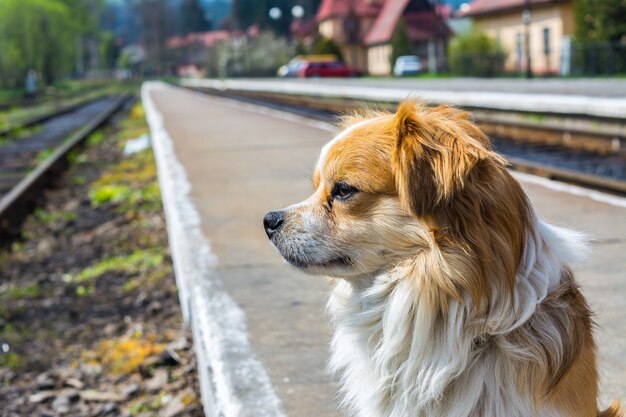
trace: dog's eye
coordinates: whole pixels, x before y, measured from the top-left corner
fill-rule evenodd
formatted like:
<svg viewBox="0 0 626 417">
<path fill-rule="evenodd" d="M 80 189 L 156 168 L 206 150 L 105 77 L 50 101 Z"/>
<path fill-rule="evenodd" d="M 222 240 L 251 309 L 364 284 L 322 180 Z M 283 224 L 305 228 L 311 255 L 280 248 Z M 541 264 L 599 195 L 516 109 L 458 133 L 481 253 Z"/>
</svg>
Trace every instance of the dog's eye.
<svg viewBox="0 0 626 417">
<path fill-rule="evenodd" d="M 338 199 L 343 200 L 347 199 L 357 193 L 358 189 L 344 182 L 339 182 L 334 185 L 332 193 L 333 198 L 337 198 Z"/>
</svg>

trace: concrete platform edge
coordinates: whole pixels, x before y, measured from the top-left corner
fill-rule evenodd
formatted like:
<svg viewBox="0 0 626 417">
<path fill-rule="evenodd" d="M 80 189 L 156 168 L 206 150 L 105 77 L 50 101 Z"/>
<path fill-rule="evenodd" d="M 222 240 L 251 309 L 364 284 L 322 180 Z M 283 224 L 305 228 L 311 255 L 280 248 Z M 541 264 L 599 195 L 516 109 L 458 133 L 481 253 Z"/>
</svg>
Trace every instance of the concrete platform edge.
<svg viewBox="0 0 626 417">
<path fill-rule="evenodd" d="M 244 314 L 225 290 L 216 273 L 217 258 L 211 252 L 209 243 L 202 233 L 200 227 L 200 217 L 189 196 L 191 188 L 184 169 L 176 158 L 172 141 L 164 127 L 164 122 L 150 95 L 151 91 L 170 87 L 160 82 L 147 82 L 142 85 L 141 93 L 156 161 L 159 181 L 167 224 L 168 235 L 182 310 L 186 322 L 192 327 L 203 407 L 206 417 L 284 417 L 282 406 L 271 384 L 267 373 L 254 353 L 248 338 Z"/>
</svg>

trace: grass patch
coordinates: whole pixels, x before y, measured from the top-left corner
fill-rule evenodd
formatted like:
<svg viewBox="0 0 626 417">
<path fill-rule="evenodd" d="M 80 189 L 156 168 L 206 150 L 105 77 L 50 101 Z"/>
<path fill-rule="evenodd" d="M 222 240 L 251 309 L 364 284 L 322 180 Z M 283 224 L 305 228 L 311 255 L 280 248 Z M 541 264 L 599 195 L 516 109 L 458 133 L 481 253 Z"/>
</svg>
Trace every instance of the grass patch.
<svg viewBox="0 0 626 417">
<path fill-rule="evenodd" d="M 145 112 L 141 103 L 135 104 L 129 112 L 129 116 L 121 123 L 121 129 L 119 135 L 120 144 L 123 145 L 127 140 L 140 137 L 142 135 L 148 133 L 148 130 L 145 121 Z"/>
<path fill-rule="evenodd" d="M 7 323 L 0 331 L 0 367 L 8 367 L 12 369 L 20 369 L 24 367 L 25 363 L 22 358 L 18 353 L 9 351 L 14 347 L 19 347 L 22 342 L 33 335 L 26 329 L 18 329 L 12 323 Z M 5 344 L 8 346 L 3 346 Z"/>
<path fill-rule="evenodd" d="M 71 180 L 72 184 L 81 185 L 85 184 L 89 181 L 88 180 L 85 176 L 80 175 L 76 175 L 71 178 Z"/>
<path fill-rule="evenodd" d="M 130 112 L 128 118 L 129 119 L 133 121 L 140 121 L 143 123 L 145 120 L 145 112 L 143 107 L 140 103 L 136 103 L 133 107 Z"/>
<path fill-rule="evenodd" d="M 110 184 L 112 185 L 104 185 L 96 187 L 89 192 L 89 196 L 92 207 L 96 208 L 108 203 L 119 203 L 128 202 L 133 194 L 133 189 L 126 185 Z"/>
<path fill-rule="evenodd" d="M 160 189 L 159 185 L 157 181 L 153 181 L 153 182 L 144 187 L 141 192 L 142 198 L 143 199 L 147 201 L 160 200 L 161 196 Z"/>
<path fill-rule="evenodd" d="M 86 268 L 74 277 L 72 281 L 76 283 L 80 283 L 89 282 L 108 272 L 114 272 L 125 273 L 129 275 L 134 275 L 147 272 L 149 270 L 158 266 L 163 262 L 164 256 L 160 251 L 154 250 L 138 250 L 127 256 L 116 256 L 102 260 L 91 266 Z"/>
<path fill-rule="evenodd" d="M 86 145 L 89 147 L 94 147 L 100 144 L 105 138 L 105 136 L 102 131 L 97 131 L 89 135 L 89 136 L 86 141 Z"/>
<path fill-rule="evenodd" d="M 43 127 L 40 125 L 35 125 L 31 127 L 19 127 L 12 131 L 7 135 L 0 137 L 0 144 L 2 144 L 15 140 L 26 138 L 34 135 L 43 131 Z M 0 129 L 2 126 L 0 123 Z"/>
<path fill-rule="evenodd" d="M 118 210 L 132 216 L 148 211 L 161 208 L 161 196 L 159 186 L 156 180 L 157 174 L 153 151 L 149 148 L 127 157 L 106 171 L 98 180 L 94 182 L 89 193 L 90 198 L 93 208 L 109 203 L 119 204 Z M 141 104 L 136 104 L 130 111 L 129 116 L 122 122 L 117 141 L 121 148 L 128 140 L 146 134 L 145 114 Z"/>
<path fill-rule="evenodd" d="M 64 222 L 70 222 L 76 220 L 77 216 L 75 212 L 69 211 L 47 211 L 41 208 L 37 208 L 34 213 L 35 218 L 44 225 L 48 225 L 56 223 L 61 221 Z"/>
<path fill-rule="evenodd" d="M 12 352 L 4 353 L 0 352 L 0 367 L 7 367 L 15 370 L 20 368 L 22 364 L 22 359 L 18 353 Z"/>
<path fill-rule="evenodd" d="M 164 257 L 162 251 L 153 249 L 147 250 L 140 249 L 126 256 L 117 256 L 104 259 L 82 270 L 81 272 L 70 278 L 70 283 L 77 284 L 75 292 L 78 297 L 84 297 L 92 295 L 96 291 L 94 281 L 104 274 L 111 272 L 128 275 L 130 277 L 122 289 L 128 293 L 138 287 L 142 283 L 139 278 L 133 279 L 134 276 L 151 276 L 157 274 L 158 268 L 163 263 Z"/>
<path fill-rule="evenodd" d="M 0 89 L 0 103 L 22 97 L 24 95 L 24 91 L 21 89 Z"/>
<path fill-rule="evenodd" d="M 43 162 L 47 159 L 53 154 L 54 150 L 52 149 L 45 149 L 38 152 L 35 158 L 35 161 L 37 165 L 41 164 Z"/>
<path fill-rule="evenodd" d="M 86 297 L 91 295 L 95 293 L 95 286 L 91 285 L 86 285 L 88 286 L 82 285 L 78 285 L 76 288 L 75 292 L 78 297 Z"/>
<path fill-rule="evenodd" d="M 160 188 L 157 181 L 153 181 L 141 190 L 140 194 L 142 203 L 141 208 L 148 210 L 156 209 L 160 208 L 161 204 L 161 197 Z"/>
<path fill-rule="evenodd" d="M 39 296 L 40 292 L 38 284 L 36 283 L 26 286 L 19 286 L 11 287 L 2 294 L 2 298 L 13 300 L 17 300 L 27 298 L 35 298 Z"/>
<path fill-rule="evenodd" d="M 142 280 L 137 278 L 136 278 L 128 280 L 124 285 L 123 288 L 124 293 L 125 292 L 131 292 L 140 287 L 142 283 Z"/>
<path fill-rule="evenodd" d="M 157 282 L 168 275 L 169 271 L 167 268 L 157 268 L 150 271 L 150 273 L 146 276 L 139 276 L 130 279 L 126 282 L 122 288 L 124 292 L 128 293 L 133 291 L 143 285 L 147 283 L 153 283 Z"/>
<path fill-rule="evenodd" d="M 78 149 L 73 149 L 68 153 L 66 158 L 70 164 L 76 164 L 83 163 L 87 162 L 88 159 L 86 155 Z"/>
<path fill-rule="evenodd" d="M 133 182 L 143 182 L 151 180 L 156 177 L 156 168 L 154 158 L 152 154 L 149 150 L 144 150 L 120 162 L 112 169 L 107 172 L 97 181 L 96 185 L 103 185 Z"/>
<path fill-rule="evenodd" d="M 124 184 L 115 184 L 98 186 L 89 192 L 92 207 L 97 208 L 105 204 L 111 203 L 118 204 L 121 212 L 153 210 L 160 207 L 161 201 L 160 189 L 156 180 L 141 189 L 135 189 L 128 185 Z"/>
</svg>

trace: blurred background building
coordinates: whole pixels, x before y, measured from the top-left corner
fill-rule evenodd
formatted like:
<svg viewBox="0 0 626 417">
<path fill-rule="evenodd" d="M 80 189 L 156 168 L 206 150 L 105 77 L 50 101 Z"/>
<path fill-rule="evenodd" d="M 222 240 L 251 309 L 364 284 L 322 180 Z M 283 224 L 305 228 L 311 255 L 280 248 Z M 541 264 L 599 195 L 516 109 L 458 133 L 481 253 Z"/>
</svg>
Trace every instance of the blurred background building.
<svg viewBox="0 0 626 417">
<path fill-rule="evenodd" d="M 349 66 L 374 75 L 387 75 L 391 73 L 391 62 L 394 54 L 392 42 L 394 36 L 404 39 L 403 53 L 417 55 L 436 70 L 443 70 L 446 65 L 446 51 L 447 43 L 452 34 L 446 23 L 450 15 L 451 7 L 432 3 L 427 0 L 409 0 L 387 1 L 365 0 L 346 1 L 340 0 L 324 0 L 316 15 L 319 35 L 331 39 L 340 46 L 343 55 Z"/>
<path fill-rule="evenodd" d="M 533 72 L 543 75 L 554 75 L 559 73 L 561 69 L 561 55 L 565 47 L 569 47 L 571 39 L 575 31 L 574 5 L 572 0 L 503 0 L 499 1 L 477 0 L 467 5 L 459 14 L 460 17 L 467 17 L 471 18 L 475 30 L 484 32 L 497 41 L 506 53 L 504 67 L 505 72 L 525 72 L 528 68 L 527 52 L 530 51 L 530 60 Z M 530 14 L 528 28 L 524 21 L 525 12 Z M 525 45 L 527 29 L 530 42 L 527 50 Z"/>
</svg>

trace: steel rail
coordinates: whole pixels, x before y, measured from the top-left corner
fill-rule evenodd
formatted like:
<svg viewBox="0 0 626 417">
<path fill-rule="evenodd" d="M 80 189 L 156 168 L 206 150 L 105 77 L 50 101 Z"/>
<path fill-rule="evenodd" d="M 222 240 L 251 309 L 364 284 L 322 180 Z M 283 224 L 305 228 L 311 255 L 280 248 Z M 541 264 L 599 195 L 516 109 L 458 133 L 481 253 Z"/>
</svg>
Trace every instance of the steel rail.
<svg viewBox="0 0 626 417">
<path fill-rule="evenodd" d="M 14 236 L 22 222 L 40 195 L 41 191 L 49 185 L 55 175 L 64 170 L 68 164 L 67 156 L 69 152 L 79 147 L 87 137 L 102 125 L 129 100 L 129 96 L 125 95 L 119 97 L 80 129 L 71 135 L 47 158 L 23 178 L 6 194 L 0 198 L 0 244 L 10 241 Z"/>
</svg>

